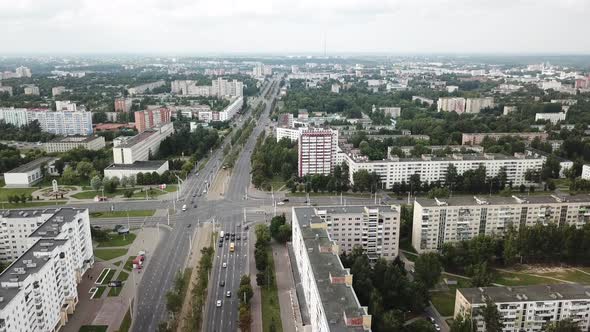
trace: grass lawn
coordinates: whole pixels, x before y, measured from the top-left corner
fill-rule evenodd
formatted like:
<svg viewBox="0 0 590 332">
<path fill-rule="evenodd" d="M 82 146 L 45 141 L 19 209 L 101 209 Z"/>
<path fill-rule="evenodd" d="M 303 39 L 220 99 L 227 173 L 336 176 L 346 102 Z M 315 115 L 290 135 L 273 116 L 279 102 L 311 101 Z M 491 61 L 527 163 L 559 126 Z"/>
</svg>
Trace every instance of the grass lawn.
<svg viewBox="0 0 590 332">
<path fill-rule="evenodd" d="M 132 319 L 130 313 L 130 311 L 128 310 L 119 328 L 118 332 L 125 332 L 129 331 L 131 325 Z"/>
<path fill-rule="evenodd" d="M 98 242 L 98 247 L 119 247 L 129 245 L 135 241 L 136 235 L 132 233 L 119 235 L 120 234 L 112 233 L 110 234 L 109 235 L 109 240 L 101 242 Z"/>
<path fill-rule="evenodd" d="M 94 256 L 102 260 L 107 261 L 124 255 L 127 254 L 128 249 L 98 249 L 94 250 Z"/>
<path fill-rule="evenodd" d="M 556 278 L 563 280 L 580 283 L 590 284 L 590 275 L 584 273 L 576 270 L 568 269 L 561 272 L 535 273 L 540 275 L 545 276 Z"/>
<path fill-rule="evenodd" d="M 131 272 L 133 269 L 133 260 L 136 258 L 133 256 L 129 256 L 123 268 L 126 270 Z"/>
<path fill-rule="evenodd" d="M 283 180 L 282 176 L 274 176 L 270 181 L 270 183 L 275 191 L 280 189 L 281 187 L 285 185 L 286 181 Z"/>
<path fill-rule="evenodd" d="M 100 298 L 106 289 L 106 286 L 98 286 L 95 295 L 94 294 L 93 299 L 97 299 Z"/>
<path fill-rule="evenodd" d="M 121 293 L 123 286 L 122 284 L 121 287 L 111 287 L 108 293 L 108 296 L 111 297 L 119 296 L 120 292 Z"/>
<path fill-rule="evenodd" d="M 25 194 L 27 197 L 34 192 L 38 188 L 8 188 L 2 187 L 4 188 L 0 188 L 0 201 L 6 201 L 8 200 L 8 196 L 13 195 L 18 195 Z"/>
<path fill-rule="evenodd" d="M 154 188 L 149 189 L 151 190 L 142 191 L 137 191 L 130 197 L 133 199 L 145 199 L 146 195 L 146 191 L 147 191 L 148 194 L 148 198 L 151 198 L 159 196 L 167 193 L 166 191 Z"/>
<path fill-rule="evenodd" d="M 92 199 L 96 196 L 98 195 L 102 195 L 102 190 L 96 191 L 91 189 L 91 190 L 79 192 L 79 193 L 72 195 L 72 197 L 79 199 Z M 132 188 L 128 187 L 130 188 L 120 188 L 116 190 L 112 193 L 109 193 L 105 192 L 104 194 L 105 196 L 110 198 L 123 195 L 127 190 L 137 190 L 141 189 L 137 187 Z"/>
<path fill-rule="evenodd" d="M 176 185 L 167 185 L 165 189 L 163 190 L 170 193 L 171 192 L 176 192 L 178 190 L 178 186 Z"/>
<path fill-rule="evenodd" d="M 115 270 L 110 270 L 107 274 L 105 278 L 103 279 L 102 284 L 103 285 L 108 285 L 108 284 L 112 279 L 115 273 Z"/>
<path fill-rule="evenodd" d="M 506 286 L 534 285 L 545 284 L 556 284 L 561 282 L 551 279 L 534 276 L 526 274 L 515 273 L 500 271 L 496 271 L 496 278 L 491 282 L 500 284 Z"/>
<path fill-rule="evenodd" d="M 431 301 L 436 308 L 442 316 L 451 316 L 454 314 L 455 296 L 455 290 L 451 291 L 447 291 L 431 292 Z"/>
<path fill-rule="evenodd" d="M 127 211 L 117 211 L 109 212 L 111 211 L 98 212 L 94 212 L 90 213 L 90 218 L 126 218 L 127 216 L 132 217 L 139 217 L 152 216 L 155 212 L 155 210 L 131 210 Z"/>
<path fill-rule="evenodd" d="M 120 261 L 116 261 L 118 262 L 114 262 L 113 265 L 118 266 L 123 262 Z"/>
<path fill-rule="evenodd" d="M 122 281 L 126 281 L 128 279 L 129 275 L 130 274 L 124 271 L 120 271 L 120 272 L 116 280 Z"/>
<path fill-rule="evenodd" d="M 271 269 L 271 274 L 273 278 L 269 288 L 265 287 L 261 287 L 261 295 L 263 318 L 263 331 L 267 332 L 268 331 L 282 332 L 282 326 L 280 314 L 280 309 L 278 296 L 278 292 L 276 284 L 276 277 L 274 271 L 274 263 L 272 249 L 268 247 L 267 251 L 269 268 Z M 271 329 L 271 325 L 274 321 L 275 330 Z"/>
<path fill-rule="evenodd" d="M 108 328 L 108 326 L 104 325 L 85 325 L 80 327 L 79 332 L 106 332 Z"/>
<path fill-rule="evenodd" d="M 347 192 L 342 194 L 345 197 L 351 197 L 366 198 L 370 198 L 374 197 L 371 194 L 367 193 L 355 193 Z M 315 192 L 311 192 L 309 193 L 310 197 L 319 196 L 338 196 L 341 194 L 337 193 L 320 192 L 314 193 Z M 307 194 L 305 192 L 301 192 L 293 193 L 289 192 L 285 194 L 288 197 L 306 197 Z"/>
</svg>

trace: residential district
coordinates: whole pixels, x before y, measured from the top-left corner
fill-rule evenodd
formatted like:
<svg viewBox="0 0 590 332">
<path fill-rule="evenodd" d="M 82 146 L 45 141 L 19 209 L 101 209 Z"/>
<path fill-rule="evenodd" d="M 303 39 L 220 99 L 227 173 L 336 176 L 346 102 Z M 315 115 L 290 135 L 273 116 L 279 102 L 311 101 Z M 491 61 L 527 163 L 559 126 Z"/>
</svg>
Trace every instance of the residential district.
<svg viewBox="0 0 590 332">
<path fill-rule="evenodd" d="M 434 56 L 309 56 L 247 58 L 185 57 L 0 57 L 0 270 L 0 331 L 303 331 L 308 332 L 347 331 L 588 331 L 590 327 L 590 70 L 588 57 Z"/>
</svg>

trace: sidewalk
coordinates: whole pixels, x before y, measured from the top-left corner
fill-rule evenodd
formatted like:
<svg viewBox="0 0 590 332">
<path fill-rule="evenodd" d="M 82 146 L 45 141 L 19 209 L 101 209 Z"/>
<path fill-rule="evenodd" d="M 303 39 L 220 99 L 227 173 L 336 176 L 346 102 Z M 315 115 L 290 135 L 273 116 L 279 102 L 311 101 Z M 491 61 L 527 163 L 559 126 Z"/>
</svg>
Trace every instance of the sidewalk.
<svg viewBox="0 0 590 332">
<path fill-rule="evenodd" d="M 274 263 L 280 308 L 280 312 L 283 329 L 284 332 L 294 332 L 302 330 L 301 316 L 297 299 L 294 280 L 288 251 L 286 245 L 283 245 L 273 242 L 271 246 L 275 257 Z"/>
<path fill-rule="evenodd" d="M 256 240 L 254 229 L 256 227 L 250 227 L 248 236 L 249 240 L 249 248 L 250 254 L 249 267 L 251 283 L 254 294 L 250 302 L 251 304 L 251 319 L 252 317 L 251 330 L 253 332 L 261 332 L 263 328 L 262 323 L 262 317 L 261 294 L 260 287 L 256 283 L 256 274 L 257 272 L 254 257 L 255 244 Z"/>
</svg>

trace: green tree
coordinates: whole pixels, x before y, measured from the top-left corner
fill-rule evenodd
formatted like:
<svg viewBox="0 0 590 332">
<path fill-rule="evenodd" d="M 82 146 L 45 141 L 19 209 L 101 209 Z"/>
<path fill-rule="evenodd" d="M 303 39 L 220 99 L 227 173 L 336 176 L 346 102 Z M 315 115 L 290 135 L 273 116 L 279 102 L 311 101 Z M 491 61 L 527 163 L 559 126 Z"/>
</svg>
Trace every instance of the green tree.
<svg viewBox="0 0 590 332">
<path fill-rule="evenodd" d="M 460 314 L 454 318 L 453 322 L 450 327 L 450 332 L 470 332 L 477 331 L 477 327 L 476 326 L 475 321 L 473 321 L 469 315 L 465 316 L 464 316 Z"/>
<path fill-rule="evenodd" d="M 578 324 L 571 319 L 567 318 L 560 321 L 549 323 L 544 330 L 544 331 L 549 332 L 582 332 L 582 330 Z"/>
<path fill-rule="evenodd" d="M 415 262 L 415 274 L 416 280 L 424 284 L 427 289 L 430 289 L 434 287 L 438 281 L 441 275 L 442 271 L 442 265 L 440 261 L 437 253 L 426 253 L 418 256 Z"/>
<path fill-rule="evenodd" d="M 436 332 L 436 331 L 433 324 L 432 325 L 429 321 L 423 320 L 417 320 L 417 321 L 411 324 L 411 331 L 414 332 Z"/>
<path fill-rule="evenodd" d="M 93 165 L 89 162 L 85 161 L 81 161 L 79 162 L 78 162 L 76 167 L 76 171 L 81 178 L 84 179 L 88 179 L 90 175 L 94 170 L 94 169 Z"/>
<path fill-rule="evenodd" d="M 97 175 L 91 179 L 90 184 L 93 189 L 93 190 L 97 191 L 101 188 L 103 184 L 102 183 L 102 179 Z"/>
<path fill-rule="evenodd" d="M 485 324 L 485 328 L 486 332 L 502 332 L 503 328 L 503 321 L 500 313 L 496 305 L 490 299 L 486 299 L 485 306 L 479 309 L 479 313 L 482 317 Z"/>
<path fill-rule="evenodd" d="M 72 185 L 79 184 L 79 177 L 77 173 L 73 168 L 74 167 L 67 167 L 63 172 L 61 179 L 64 184 L 68 185 Z"/>
</svg>

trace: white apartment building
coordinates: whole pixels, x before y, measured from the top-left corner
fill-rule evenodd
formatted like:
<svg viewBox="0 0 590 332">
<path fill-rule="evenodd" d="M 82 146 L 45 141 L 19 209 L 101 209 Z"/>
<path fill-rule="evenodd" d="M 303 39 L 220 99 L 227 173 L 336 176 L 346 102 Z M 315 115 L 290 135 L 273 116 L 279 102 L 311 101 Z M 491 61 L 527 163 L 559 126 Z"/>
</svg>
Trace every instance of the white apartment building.
<svg viewBox="0 0 590 332">
<path fill-rule="evenodd" d="M 31 77 L 32 75 L 30 68 L 22 66 L 16 68 L 15 72 L 17 77 L 21 78 L 24 77 Z"/>
<path fill-rule="evenodd" d="M 27 109 L 23 108 L 0 108 L 0 120 L 7 124 L 11 124 L 15 126 L 20 127 L 28 124 L 27 115 Z"/>
<path fill-rule="evenodd" d="M 212 81 L 211 86 L 198 86 L 196 81 L 190 80 L 177 80 L 171 82 L 171 93 L 185 95 L 209 96 L 224 97 L 243 97 L 243 82 L 235 80 L 229 81 L 220 77 Z"/>
<path fill-rule="evenodd" d="M 132 95 L 142 94 L 149 90 L 154 90 L 152 89 L 158 88 L 165 85 L 166 83 L 163 79 L 158 81 L 144 84 L 134 87 L 128 89 L 128 91 L 129 95 L 134 96 Z"/>
<path fill-rule="evenodd" d="M 372 107 L 372 112 L 375 112 L 377 109 L 384 112 L 385 115 L 388 115 L 395 119 L 401 115 L 401 107 L 382 107 L 376 108 L 376 106 L 374 104 Z"/>
<path fill-rule="evenodd" d="M 330 236 L 339 245 L 341 252 L 351 253 L 355 246 L 360 246 L 371 260 L 381 258 L 392 260 L 398 257 L 400 224 L 400 206 L 395 204 L 390 206 L 333 206 L 301 208 L 298 212 L 299 216 L 303 215 L 308 218 L 318 217 L 323 221 Z"/>
<path fill-rule="evenodd" d="M 103 172 L 105 178 L 111 178 L 116 177 L 120 179 L 124 177 L 136 177 L 140 173 L 146 174 L 147 173 L 152 173 L 156 172 L 160 175 L 169 170 L 169 165 L 168 160 L 149 160 L 147 161 L 136 161 L 131 164 L 112 164 L 106 167 Z"/>
<path fill-rule="evenodd" d="M 62 111 L 75 112 L 77 111 L 77 107 L 76 104 L 68 100 L 64 100 L 66 101 L 55 101 L 56 109 L 56 111 Z"/>
<path fill-rule="evenodd" d="M 412 101 L 416 101 L 416 100 L 422 103 L 426 103 L 428 106 L 432 106 L 430 105 L 434 104 L 434 100 L 419 96 L 412 96 Z"/>
<path fill-rule="evenodd" d="M 401 184 L 402 182 L 409 183 L 410 177 L 415 174 L 419 174 L 421 182 L 444 182 L 449 165 L 454 165 L 459 175 L 468 170 L 475 170 L 481 166 L 486 167 L 486 177 L 496 177 L 502 168 L 506 170 L 508 182 L 515 186 L 528 183 L 525 179 L 525 173 L 529 170 L 541 170 L 543 163 L 543 158 L 518 154 L 514 156 L 508 156 L 500 154 L 456 154 L 446 157 L 437 157 L 430 155 L 424 155 L 420 158 L 402 158 L 391 156 L 388 160 L 374 161 L 369 161 L 367 157 L 344 153 L 343 160 L 348 164 L 350 180 L 353 184 L 353 173 L 363 169 L 370 173 L 375 172 L 379 175 L 384 189 L 391 189 L 395 183 Z"/>
<path fill-rule="evenodd" d="M 24 88 L 24 94 L 27 95 L 34 95 L 38 96 L 40 95 L 40 91 L 38 87 L 33 85 L 29 85 Z"/>
<path fill-rule="evenodd" d="M 18 210 L 5 210 L 0 213 L 0 233 L 2 237 L 0 249 L 0 260 L 11 263 L 0 275 L 0 331 L 58 331 L 68 320 L 68 315 L 72 315 L 78 302 L 77 285 L 86 271 L 91 267 L 94 261 L 88 210 L 82 210 L 70 208 L 58 208 L 60 209 Z"/>
<path fill-rule="evenodd" d="M 10 86 L 2 86 L 2 83 L 0 83 L 0 94 L 4 93 L 8 93 L 9 96 L 12 96 L 13 94 L 13 88 Z"/>
<path fill-rule="evenodd" d="M 502 320 L 504 332 L 538 332 L 545 331 L 548 324 L 563 320 L 570 319 L 577 324 L 581 331 L 588 331 L 590 324 L 590 286 L 582 284 L 554 284 L 550 285 L 542 285 L 503 287 L 464 288 L 456 290 L 454 317 L 460 315 L 464 316 L 472 313 L 477 325 L 477 331 L 485 332 L 485 324 L 479 310 L 486 306 L 486 300 L 490 300 L 496 305 Z"/>
<path fill-rule="evenodd" d="M 463 113 L 465 110 L 465 106 L 466 102 L 465 98 L 455 97 L 442 97 L 438 99 L 437 106 L 437 111 L 439 112 L 443 111 L 450 112 L 454 111 L 458 113 Z"/>
<path fill-rule="evenodd" d="M 137 135 L 129 137 L 127 136 L 117 137 L 113 142 L 113 156 L 115 164 L 132 164 L 137 161 L 148 161 L 150 156 L 155 156 L 159 148 L 160 144 L 163 140 L 174 132 L 173 123 L 168 123 L 159 127 L 147 129 L 143 132 Z"/>
<path fill-rule="evenodd" d="M 417 198 L 414 203 L 412 243 L 415 249 L 419 252 L 433 251 L 441 249 L 444 243 L 451 243 L 471 239 L 479 235 L 501 235 L 510 227 L 517 229 L 527 226 L 554 224 L 581 227 L 590 222 L 590 197 L 582 196 L 572 196 L 560 197 L 553 195 L 549 196 L 529 196 L 522 198 L 517 196 L 507 197 L 494 196 L 490 197 L 454 197 L 443 199 L 435 199 Z"/>
<path fill-rule="evenodd" d="M 481 110 L 487 108 L 491 108 L 495 107 L 494 98 L 492 97 L 485 97 L 481 98 L 467 98 L 466 100 L 465 109 L 465 113 L 480 113 Z"/>
<path fill-rule="evenodd" d="M 302 132 L 308 130 L 306 127 L 294 128 L 276 127 L 275 132 L 276 130 L 276 138 L 277 142 L 284 138 L 288 138 L 290 141 L 295 142 L 293 141 L 298 141 L 300 136 Z"/>
<path fill-rule="evenodd" d="M 535 121 L 542 120 L 549 120 L 552 124 L 556 124 L 561 121 L 565 121 L 567 113 L 563 112 L 560 112 L 556 113 L 536 113 L 535 116 Z"/>
<path fill-rule="evenodd" d="M 59 95 L 65 92 L 66 90 L 67 89 L 63 86 L 52 87 L 52 96 L 54 97 Z"/>
<path fill-rule="evenodd" d="M 57 138 L 49 142 L 44 143 L 44 148 L 47 153 L 66 152 L 73 149 L 81 148 L 89 150 L 99 150 L 105 147 L 106 145 L 104 137 L 100 136 L 65 136 L 67 137 Z"/>
<path fill-rule="evenodd" d="M 58 135 L 68 136 L 69 135 L 92 135 L 93 131 L 92 122 L 92 116 L 91 112 L 81 111 L 57 111 L 53 112 L 46 109 L 31 109 L 27 111 L 27 120 L 29 123 L 36 120 L 38 121 L 43 131 Z"/>
<path fill-rule="evenodd" d="M 585 180 L 590 180 L 590 165 L 586 164 L 584 164 L 582 170 L 581 178 Z"/>
<path fill-rule="evenodd" d="M 300 177 L 310 174 L 322 174 L 326 175 L 331 174 L 336 164 L 337 159 L 338 141 L 338 131 L 330 129 L 308 129 L 302 131 L 298 143 L 298 173 Z"/>
<path fill-rule="evenodd" d="M 6 187 L 13 187 L 24 188 L 31 187 L 43 179 L 45 171 L 51 175 L 58 175 L 54 167 L 54 163 L 59 158 L 49 157 L 42 157 L 4 173 L 4 178 Z M 45 166 L 45 170 L 41 168 Z"/>
<path fill-rule="evenodd" d="M 344 268 L 339 257 L 340 252 L 339 245 L 331 239 L 326 229 L 326 224 L 320 217 L 308 215 L 310 208 L 293 208 L 292 217 L 292 241 L 295 264 L 293 264 L 293 268 L 300 278 L 303 296 L 299 301 L 302 311 L 308 312 L 303 321 L 303 332 L 319 332 L 370 331 L 372 316 L 368 314 L 368 308 L 361 306 L 352 286 L 353 276 L 348 269 Z M 309 321 L 305 320 L 309 317 Z"/>
<path fill-rule="evenodd" d="M 230 120 L 242 109 L 243 103 L 243 97 L 240 96 L 231 101 L 230 104 L 223 111 L 219 112 L 219 121 L 225 121 Z"/>
</svg>

